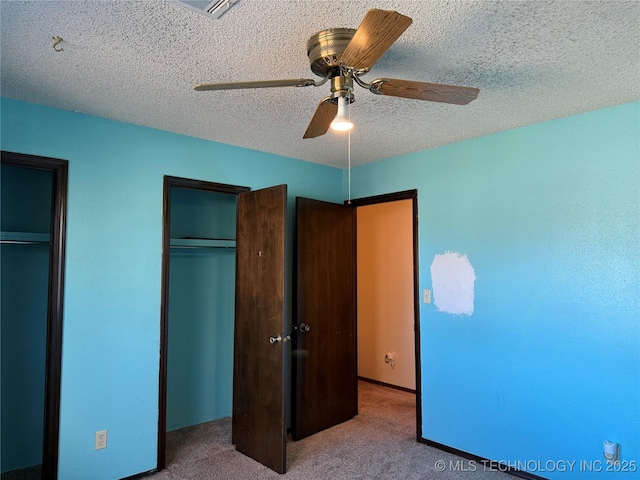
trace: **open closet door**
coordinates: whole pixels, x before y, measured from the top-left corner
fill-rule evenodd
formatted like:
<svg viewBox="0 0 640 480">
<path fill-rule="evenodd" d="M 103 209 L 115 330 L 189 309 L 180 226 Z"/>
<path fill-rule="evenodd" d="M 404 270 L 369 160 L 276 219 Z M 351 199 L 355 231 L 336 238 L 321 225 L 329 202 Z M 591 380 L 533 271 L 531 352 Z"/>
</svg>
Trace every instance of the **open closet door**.
<svg viewBox="0 0 640 480">
<path fill-rule="evenodd" d="M 236 283 L 232 440 L 238 451 L 254 459 L 279 473 L 286 472 L 285 374 L 285 307 L 284 265 L 285 261 L 285 222 L 287 191 L 286 184 L 276 187 L 242 193 L 237 198 Z"/>
<path fill-rule="evenodd" d="M 293 337 L 293 390 L 295 397 L 292 414 L 294 439 L 298 440 L 353 418 L 357 413 L 355 258 L 354 244 L 353 209 L 349 206 L 302 198 L 296 198 L 296 263 L 294 268 L 295 280 L 295 329 Z"/>
</svg>

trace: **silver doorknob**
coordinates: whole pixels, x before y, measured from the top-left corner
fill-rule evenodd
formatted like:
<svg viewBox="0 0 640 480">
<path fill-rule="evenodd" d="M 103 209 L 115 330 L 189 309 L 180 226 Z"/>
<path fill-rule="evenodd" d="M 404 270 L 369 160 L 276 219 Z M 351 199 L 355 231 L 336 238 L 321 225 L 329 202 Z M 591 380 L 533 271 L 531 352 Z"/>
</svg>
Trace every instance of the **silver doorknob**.
<svg viewBox="0 0 640 480">
<path fill-rule="evenodd" d="M 299 332 L 307 332 L 310 330 L 310 326 L 309 325 L 304 323 L 300 323 L 297 328 Z"/>
<path fill-rule="evenodd" d="M 272 336 L 270 337 L 269 341 L 272 345 L 273 344 L 281 342 L 282 339 L 280 335 L 278 334 L 274 336 Z"/>
</svg>

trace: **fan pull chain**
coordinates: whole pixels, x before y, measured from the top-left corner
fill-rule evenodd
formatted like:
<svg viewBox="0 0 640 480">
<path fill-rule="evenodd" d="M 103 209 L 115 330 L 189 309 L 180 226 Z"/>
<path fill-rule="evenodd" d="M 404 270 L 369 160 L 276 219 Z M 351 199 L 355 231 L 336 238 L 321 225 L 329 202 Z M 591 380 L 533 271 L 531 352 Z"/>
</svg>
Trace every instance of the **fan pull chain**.
<svg viewBox="0 0 640 480">
<path fill-rule="evenodd" d="M 348 204 L 351 204 L 351 128 L 348 132 Z M 350 111 L 351 113 L 351 95 L 350 93 L 348 104 L 348 114 L 349 122 L 351 122 Z"/>
</svg>

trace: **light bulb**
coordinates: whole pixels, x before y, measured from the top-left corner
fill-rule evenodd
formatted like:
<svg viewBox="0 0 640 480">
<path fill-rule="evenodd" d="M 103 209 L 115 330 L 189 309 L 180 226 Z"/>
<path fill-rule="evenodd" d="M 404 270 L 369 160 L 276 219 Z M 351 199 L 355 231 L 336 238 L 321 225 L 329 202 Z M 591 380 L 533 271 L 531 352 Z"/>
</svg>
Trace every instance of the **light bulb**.
<svg viewBox="0 0 640 480">
<path fill-rule="evenodd" d="M 353 125 L 345 114 L 346 110 L 346 105 L 347 99 L 343 95 L 338 98 L 338 111 L 336 116 L 331 124 L 331 128 L 338 131 L 346 131 L 352 129 Z"/>
</svg>

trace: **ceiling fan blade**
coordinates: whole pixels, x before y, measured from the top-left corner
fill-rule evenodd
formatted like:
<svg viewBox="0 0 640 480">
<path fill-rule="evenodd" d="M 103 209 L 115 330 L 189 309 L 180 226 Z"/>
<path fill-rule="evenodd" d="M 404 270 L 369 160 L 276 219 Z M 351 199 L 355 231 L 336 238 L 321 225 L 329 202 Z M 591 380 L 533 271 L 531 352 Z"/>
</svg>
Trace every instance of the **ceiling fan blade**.
<svg viewBox="0 0 640 480">
<path fill-rule="evenodd" d="M 238 82 L 225 83 L 203 84 L 197 84 L 192 88 L 197 91 L 222 90 L 243 89 L 278 87 L 302 87 L 316 85 L 315 81 L 311 79 L 292 79 L 290 80 L 274 80 L 260 81 Z"/>
<path fill-rule="evenodd" d="M 304 138 L 314 138 L 325 134 L 328 130 L 337 113 L 338 108 L 337 105 L 331 102 L 331 97 L 326 97 L 319 103 L 303 137 Z"/>
<path fill-rule="evenodd" d="M 447 103 L 461 105 L 466 105 L 478 97 L 479 89 L 475 88 L 423 82 L 386 78 L 372 80 L 370 90 L 374 93 L 405 98 Z"/>
<path fill-rule="evenodd" d="M 386 51 L 412 23 L 412 19 L 394 11 L 375 9 L 371 9 L 366 14 L 356 32 L 342 54 L 340 61 L 343 65 L 358 70 L 369 70 Z"/>
</svg>

